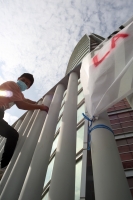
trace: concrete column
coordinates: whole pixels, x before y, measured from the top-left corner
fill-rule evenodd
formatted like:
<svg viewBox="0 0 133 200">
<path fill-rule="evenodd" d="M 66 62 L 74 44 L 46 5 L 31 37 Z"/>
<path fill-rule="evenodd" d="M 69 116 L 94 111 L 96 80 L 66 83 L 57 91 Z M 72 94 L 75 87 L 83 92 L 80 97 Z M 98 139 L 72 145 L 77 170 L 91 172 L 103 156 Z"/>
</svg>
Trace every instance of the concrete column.
<svg viewBox="0 0 133 200">
<path fill-rule="evenodd" d="M 5 138 L 3 137 L 0 143 L 0 148 L 2 148 L 3 144 L 3 143 L 5 140 Z"/>
<path fill-rule="evenodd" d="M 13 167 L 15 162 L 16 162 L 18 156 L 25 141 L 28 133 L 31 127 L 31 125 L 32 125 L 37 113 L 37 111 L 36 109 L 33 113 L 33 111 L 29 111 L 26 115 L 20 127 L 19 128 L 18 133 L 19 131 L 19 138 L 15 151 L 11 160 L 4 174 L 0 183 L 0 193 L 1 193 L 9 176 L 11 171 Z"/>
<path fill-rule="evenodd" d="M 0 144 L 0 151 L 2 149 L 5 144 L 6 140 L 6 138 L 3 138 L 3 139 Z"/>
<path fill-rule="evenodd" d="M 3 139 L 2 135 L 1 137 L 0 135 L 0 144 Z"/>
<path fill-rule="evenodd" d="M 6 142 L 6 138 L 3 138 L 3 139 L 0 145 L 0 160 L 1 160 L 4 149 L 4 147 Z"/>
<path fill-rule="evenodd" d="M 96 129 L 91 132 L 91 149 L 92 159 L 93 175 L 94 181 L 95 195 L 95 199 L 98 200 L 132 200 L 131 194 L 129 188 L 125 175 L 120 158 L 116 144 L 113 134 L 109 130 L 101 128 L 97 129 Z M 103 124 L 109 126 L 110 126 L 110 123 L 106 112 L 102 114 L 101 114 L 99 118 L 99 119 L 94 122 L 93 121 L 93 126 L 97 125 L 98 124 Z"/>
<path fill-rule="evenodd" d="M 18 130 L 19 129 L 21 125 L 23 120 L 21 119 L 19 120 L 18 121 L 14 128 L 17 132 Z"/>
<path fill-rule="evenodd" d="M 32 126 L 27 136 L 27 138 L 16 161 L 11 172 L 3 190 L 0 197 L 1 200 L 18 200 L 19 195 L 24 181 L 26 175 L 32 158 L 37 142 L 38 139 L 43 125 L 47 114 L 45 111 L 41 111 L 39 110 L 34 121 Z M 50 96 L 46 96 L 44 99 L 43 103 L 48 106 L 50 105 L 51 100 Z"/>
<path fill-rule="evenodd" d="M 49 163 L 50 154 L 54 138 L 56 126 L 57 125 L 58 117 L 60 109 L 64 91 L 64 86 L 62 85 L 58 85 L 55 92 L 53 99 L 51 103 L 49 111 L 48 116 L 45 121 L 43 128 L 36 147 L 26 178 L 20 195 L 19 200 L 26 200 L 24 199 L 32 200 L 36 200 L 41 199 L 41 196 L 43 188 L 45 178 L 47 170 L 47 167 Z M 40 172 L 38 173 L 35 172 Z"/>
<path fill-rule="evenodd" d="M 82 163 L 82 167 L 81 180 L 80 195 L 80 199 L 83 199 L 81 200 L 85 199 L 86 195 L 86 180 L 87 176 L 86 178 L 87 164 L 87 156 L 88 140 L 88 120 L 85 119 L 84 126 L 84 133 L 83 148 L 83 152 Z M 87 115 L 87 109 L 85 106 L 86 113 L 85 111 L 85 115 Z"/>
<path fill-rule="evenodd" d="M 4 144 L 0 151 L 0 161 L 2 159 L 2 155 L 4 150 Z"/>
<path fill-rule="evenodd" d="M 69 79 L 68 88 L 66 98 L 66 102 L 64 108 L 62 123 L 58 145 L 56 153 L 54 165 L 51 182 L 48 200 L 74 200 L 75 182 L 75 168 L 76 148 L 76 136 L 77 116 L 77 93 L 78 77 L 76 73 L 72 72 Z"/>
</svg>

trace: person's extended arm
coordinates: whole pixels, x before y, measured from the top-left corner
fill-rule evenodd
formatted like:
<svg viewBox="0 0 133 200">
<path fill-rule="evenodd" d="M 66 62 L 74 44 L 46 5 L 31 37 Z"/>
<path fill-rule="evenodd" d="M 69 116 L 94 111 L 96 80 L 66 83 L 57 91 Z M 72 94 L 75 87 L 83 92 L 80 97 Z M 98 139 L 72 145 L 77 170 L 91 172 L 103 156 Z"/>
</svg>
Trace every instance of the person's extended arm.
<svg viewBox="0 0 133 200">
<path fill-rule="evenodd" d="M 38 109 L 43 110 L 47 112 L 48 112 L 48 107 L 42 104 L 40 105 L 34 104 L 30 104 L 24 101 L 19 101 L 15 102 L 16 106 L 20 109 L 27 110 L 33 110 Z"/>
<path fill-rule="evenodd" d="M 38 103 L 29 99 L 25 99 L 24 101 L 30 104 L 35 104 Z"/>
</svg>

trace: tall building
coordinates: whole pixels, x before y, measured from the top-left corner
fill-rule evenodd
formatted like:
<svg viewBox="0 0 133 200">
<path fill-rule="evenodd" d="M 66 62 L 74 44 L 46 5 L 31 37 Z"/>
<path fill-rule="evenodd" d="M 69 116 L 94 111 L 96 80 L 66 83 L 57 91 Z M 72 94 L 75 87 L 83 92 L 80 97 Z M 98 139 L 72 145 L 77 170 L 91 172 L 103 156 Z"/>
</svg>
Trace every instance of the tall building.
<svg viewBox="0 0 133 200">
<path fill-rule="evenodd" d="M 84 35 L 75 47 L 72 53 L 67 66 L 66 73 L 67 74 L 73 69 L 80 64 L 81 64 L 82 59 L 83 59 L 86 54 L 94 50 L 97 46 L 99 44 L 104 40 L 104 38 L 100 36 L 95 34 L 91 34 L 90 36 L 86 35 Z"/>
<path fill-rule="evenodd" d="M 108 114 L 114 135 L 121 160 L 119 164 L 119 159 L 112 163 L 113 169 L 110 173 L 110 176 L 121 179 L 115 182 L 110 183 L 110 178 L 105 182 L 100 182 L 95 174 L 95 165 L 93 157 L 94 153 L 93 144 L 91 146 L 91 150 L 88 150 L 88 121 L 84 119 L 82 113 L 86 113 L 85 105 L 85 101 L 83 93 L 83 89 L 80 80 L 80 70 L 82 59 L 87 53 L 91 51 L 105 39 L 95 34 L 88 35 L 90 36 L 85 35 L 76 46 L 69 60 L 65 77 L 56 85 L 42 97 L 43 103 L 51 107 L 50 108 L 48 115 L 44 112 L 40 111 L 27 111 L 22 117 L 16 121 L 13 125 L 18 131 L 20 135 L 18 144 L 12 159 L 1 181 L 0 194 L 1 194 L 0 199 L 3 200 L 37 200 L 41 199 L 46 200 L 95 200 L 106 200 L 97 197 L 98 192 L 104 192 L 103 196 L 107 195 L 111 198 L 112 193 L 117 193 L 118 188 L 118 200 L 120 195 L 123 194 L 128 197 L 130 197 L 129 188 L 133 197 L 133 156 L 132 152 L 133 144 L 133 111 L 126 99 L 125 99 L 108 109 Z M 103 163 L 104 170 L 107 168 L 104 165 L 104 157 L 98 160 L 97 164 L 99 169 Z M 1 155 L 3 150 L 4 140 L 1 136 L 0 141 Z M 109 191 L 105 190 L 104 185 L 111 185 L 110 190 Z M 118 168 L 118 174 L 113 174 L 115 167 Z M 108 147 L 105 142 L 105 154 Z M 120 189 L 125 186 L 120 194 Z M 128 182 L 128 187 L 126 184 L 126 178 Z M 103 178 L 106 174 L 106 171 L 103 175 Z M 107 132 L 108 135 L 113 134 Z M 123 168 L 122 170 L 121 163 L 122 163 Z M 101 168 L 101 174 L 103 173 Z M 121 175 L 123 172 L 124 176 Z"/>
</svg>

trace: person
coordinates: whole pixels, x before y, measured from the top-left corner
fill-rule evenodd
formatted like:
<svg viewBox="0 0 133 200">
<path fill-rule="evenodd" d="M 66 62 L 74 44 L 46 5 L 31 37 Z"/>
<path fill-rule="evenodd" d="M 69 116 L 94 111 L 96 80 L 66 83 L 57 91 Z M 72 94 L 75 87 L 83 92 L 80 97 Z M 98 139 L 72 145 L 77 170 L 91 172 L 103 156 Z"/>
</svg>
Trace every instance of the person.
<svg viewBox="0 0 133 200">
<path fill-rule="evenodd" d="M 6 82 L 0 85 L 0 134 L 1 136 L 6 138 L 6 142 L 4 147 L 4 151 L 2 155 L 0 173 L 0 178 L 1 180 L 2 176 L 12 157 L 17 144 L 17 143 L 19 136 L 18 132 L 3 119 L 4 117 L 4 112 L 5 110 L 10 108 L 11 107 L 15 104 L 20 109 L 27 110 L 31 110 L 40 109 L 40 110 L 48 112 L 48 107 L 42 104 L 41 105 L 37 105 L 36 102 L 28 99 L 24 98 L 24 94 L 23 96 L 22 91 L 26 91 L 25 90 L 30 88 L 34 82 L 34 78 L 32 74 L 27 73 L 23 73 L 18 79 L 17 82 L 9 81 Z"/>
</svg>

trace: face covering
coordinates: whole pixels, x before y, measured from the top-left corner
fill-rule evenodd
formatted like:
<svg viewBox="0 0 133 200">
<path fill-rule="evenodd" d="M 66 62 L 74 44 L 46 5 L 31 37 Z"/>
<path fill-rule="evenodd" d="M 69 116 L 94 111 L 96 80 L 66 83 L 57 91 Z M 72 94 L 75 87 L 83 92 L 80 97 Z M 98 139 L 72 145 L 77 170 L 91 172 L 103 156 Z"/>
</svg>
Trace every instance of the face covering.
<svg viewBox="0 0 133 200">
<path fill-rule="evenodd" d="M 18 79 L 17 84 L 19 87 L 21 91 L 24 91 L 29 88 L 27 86 L 23 81 L 19 80 Z"/>
</svg>

